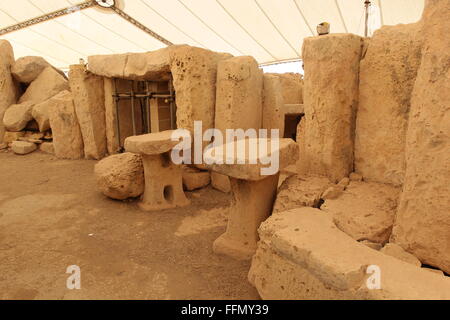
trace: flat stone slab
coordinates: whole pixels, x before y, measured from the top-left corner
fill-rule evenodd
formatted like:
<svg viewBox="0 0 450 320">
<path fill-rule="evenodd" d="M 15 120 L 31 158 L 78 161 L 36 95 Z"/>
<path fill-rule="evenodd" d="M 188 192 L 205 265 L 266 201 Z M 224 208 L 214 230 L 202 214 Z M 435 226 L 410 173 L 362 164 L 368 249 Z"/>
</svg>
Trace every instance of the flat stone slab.
<svg viewBox="0 0 450 320">
<path fill-rule="evenodd" d="M 20 141 L 14 141 L 12 144 L 12 149 L 15 154 L 24 155 L 32 152 L 36 150 L 37 148 L 36 144 L 30 142 Z"/>
<path fill-rule="evenodd" d="M 172 141 L 172 136 L 173 130 L 162 131 L 162 132 L 146 134 L 137 136 L 133 136 L 126 138 L 125 143 L 125 150 L 129 152 L 148 155 L 156 155 L 164 153 L 169 151 L 179 143 L 179 141 Z"/>
<path fill-rule="evenodd" d="M 234 154 L 227 154 L 226 149 L 232 147 L 233 141 L 211 149 L 211 152 L 204 156 L 205 162 L 212 161 L 216 155 L 223 153 L 224 164 L 211 164 L 207 165 L 211 170 L 237 179 L 246 180 L 260 180 L 277 173 L 284 168 L 292 164 L 295 164 L 298 159 L 298 144 L 291 139 L 287 138 L 279 139 L 279 147 L 271 151 L 271 139 L 263 138 L 251 138 L 245 140 L 245 153 L 240 155 L 236 152 L 238 143 L 236 140 L 234 143 L 235 150 Z M 262 164 L 260 159 L 265 158 L 259 156 L 258 151 L 261 146 L 267 146 L 267 156 L 269 160 L 276 150 L 279 152 L 279 157 L 274 159 L 278 161 L 278 171 L 267 175 L 262 174 L 262 169 L 270 167 L 272 164 Z M 249 152 L 249 146 L 256 146 L 257 150 L 255 154 Z M 242 164 L 238 164 L 238 159 L 244 160 Z"/>
<path fill-rule="evenodd" d="M 304 105 L 302 104 L 284 104 L 283 110 L 285 114 L 292 115 L 297 115 L 304 114 Z"/>
</svg>

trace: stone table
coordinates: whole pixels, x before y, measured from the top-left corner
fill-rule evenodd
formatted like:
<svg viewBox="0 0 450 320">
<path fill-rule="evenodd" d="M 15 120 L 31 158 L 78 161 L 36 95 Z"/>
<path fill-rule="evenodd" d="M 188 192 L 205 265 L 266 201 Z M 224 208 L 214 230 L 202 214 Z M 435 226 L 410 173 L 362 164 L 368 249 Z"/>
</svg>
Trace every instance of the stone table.
<svg viewBox="0 0 450 320">
<path fill-rule="evenodd" d="M 145 181 L 145 189 L 139 206 L 146 211 L 152 211 L 172 208 L 185 206 L 190 204 L 184 193 L 182 183 L 182 169 L 180 165 L 176 165 L 172 162 L 170 152 L 174 146 L 178 145 L 178 141 L 171 141 L 172 130 L 129 137 L 125 139 L 125 150 L 129 152 L 141 154 L 143 162 Z"/>
<path fill-rule="evenodd" d="M 227 228 L 226 232 L 216 239 L 213 245 L 213 251 L 220 254 L 224 254 L 240 260 L 250 259 L 256 251 L 259 225 L 270 216 L 276 196 L 280 170 L 296 162 L 299 154 L 298 145 L 291 139 L 277 139 L 279 143 L 278 148 L 271 148 L 271 139 L 245 139 L 245 155 L 241 158 L 245 159 L 245 163 L 238 164 L 237 152 L 228 155 L 226 151 L 229 143 L 211 149 L 211 153 L 205 155 L 205 162 L 211 162 L 216 154 L 223 152 L 225 164 L 211 164 L 207 165 L 210 170 L 230 177 L 232 196 L 232 201 Z M 271 166 L 260 163 L 264 157 L 257 155 L 250 155 L 248 147 L 256 144 L 258 149 L 266 144 L 269 157 L 278 151 L 279 170 L 269 175 L 263 175 L 261 169 Z"/>
</svg>

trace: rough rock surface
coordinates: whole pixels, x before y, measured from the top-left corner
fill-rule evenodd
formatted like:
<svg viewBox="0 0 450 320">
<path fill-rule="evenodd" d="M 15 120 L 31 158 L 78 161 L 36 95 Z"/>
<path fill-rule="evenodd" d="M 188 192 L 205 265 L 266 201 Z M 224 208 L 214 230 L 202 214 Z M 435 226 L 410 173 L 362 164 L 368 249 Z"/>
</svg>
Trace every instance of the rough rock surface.
<svg viewBox="0 0 450 320">
<path fill-rule="evenodd" d="M 447 33 L 450 28 L 450 20 L 448 14 L 450 10 L 450 0 L 428 0 L 426 4 L 422 22 L 423 26 L 421 33 L 424 38 L 424 42 L 421 65 L 418 71 L 411 102 L 410 120 L 406 140 L 406 167 L 405 180 L 392 240 L 414 255 L 425 264 L 439 268 L 445 272 L 450 274 L 450 195 L 449 191 L 450 171 L 450 163 L 449 159 L 450 149 L 450 38 Z"/>
<path fill-rule="evenodd" d="M 264 74 L 263 81 L 263 94 L 262 117 L 262 128 L 269 130 L 274 129 L 279 129 L 278 137 L 282 138 L 284 134 L 284 129 L 285 123 L 283 108 L 283 99 L 281 91 L 280 77 Z M 268 133 L 268 137 L 272 137 L 270 130 Z"/>
<path fill-rule="evenodd" d="M 336 199 L 327 199 L 321 207 L 322 210 L 330 214 L 337 227 L 352 237 L 356 240 L 367 240 L 378 243 L 385 244 L 389 239 L 394 221 L 400 189 L 391 186 L 377 183 L 355 182 L 351 182 L 345 191 Z"/>
<path fill-rule="evenodd" d="M 413 255 L 405 251 L 404 249 L 397 245 L 393 243 L 388 243 L 379 251 L 387 255 L 392 256 L 403 261 L 419 267 L 421 267 L 421 262 Z"/>
<path fill-rule="evenodd" d="M 220 191 L 225 193 L 229 193 L 231 190 L 231 186 L 229 177 L 225 175 L 215 172 L 211 172 L 211 184 L 213 188 Z"/>
<path fill-rule="evenodd" d="M 422 39 L 419 35 L 420 24 L 410 24 L 408 25 L 385 26 L 375 32 L 369 44 L 365 58 L 361 60 L 358 110 L 356 124 L 355 151 L 355 169 L 369 181 L 399 185 L 403 183 L 405 168 L 405 142 L 409 116 L 411 95 L 420 63 Z"/>
<path fill-rule="evenodd" d="M 46 67 L 52 67 L 44 58 L 37 56 L 25 56 L 27 57 L 22 57 L 16 60 L 12 67 L 11 71 L 14 78 L 19 82 L 28 84 L 35 80 Z M 59 73 L 65 77 L 62 71 L 54 69 Z"/>
<path fill-rule="evenodd" d="M 209 185 L 211 180 L 210 177 L 210 172 L 206 171 L 202 171 L 196 168 L 185 166 L 184 165 L 183 170 L 182 177 L 183 185 L 186 190 L 191 191 L 198 189 L 203 188 Z"/>
<path fill-rule="evenodd" d="M 358 101 L 359 67 L 361 52 L 362 37 L 350 34 L 332 34 L 324 36 L 305 38 L 303 45 L 303 59 L 305 67 L 304 90 L 304 100 L 305 118 L 304 143 L 304 150 L 300 150 L 301 160 L 305 164 L 304 173 L 326 175 L 335 183 L 353 171 L 353 148 L 355 121 L 355 115 Z"/>
<path fill-rule="evenodd" d="M 52 104 L 50 100 L 47 100 L 43 102 L 33 106 L 31 114 L 38 124 L 40 132 L 44 132 L 50 129 L 49 114 L 49 110 Z"/>
<path fill-rule="evenodd" d="M 292 175 L 285 180 L 279 188 L 273 210 L 273 214 L 300 207 L 318 207 L 322 194 L 331 184 L 327 177 L 317 176 L 310 176 Z"/>
<path fill-rule="evenodd" d="M 257 251 L 253 258 L 248 278 L 263 299 L 333 299 L 450 299 L 450 279 L 403 262 L 372 249 L 356 241 L 338 229 L 329 218 L 327 214 L 318 209 L 304 207 L 291 210 L 269 218 L 259 228 L 260 239 Z M 374 285 L 367 277 L 373 275 L 376 269 L 370 269 L 369 266 L 378 266 L 381 271 L 381 287 L 375 290 L 368 285 Z"/>
<path fill-rule="evenodd" d="M 83 141 L 80 128 L 74 107 L 72 94 L 68 91 L 63 91 L 51 99 L 52 103 L 49 114 L 50 125 L 52 129 L 53 141 L 56 157 L 64 159 L 78 159 L 83 158 L 84 154 Z"/>
<path fill-rule="evenodd" d="M 104 87 L 103 78 L 87 72 L 83 65 L 71 65 L 69 73 L 69 80 L 70 86 L 73 96 L 76 113 L 83 137 L 84 149 L 84 154 L 87 159 L 101 159 L 107 154 L 106 136 Z"/>
<path fill-rule="evenodd" d="M 98 162 L 95 167 L 95 174 L 98 187 L 103 194 L 113 199 L 122 200 L 140 196 L 144 191 L 144 171 L 141 156 L 133 153 L 124 153 L 107 157 Z"/>
<path fill-rule="evenodd" d="M 225 129 L 235 129 L 239 128 L 244 130 L 251 129 L 259 130 L 262 125 L 262 104 L 263 74 L 256 61 L 253 57 L 245 56 L 228 59 L 220 62 L 218 66 L 217 81 L 216 111 L 215 120 L 215 127 L 225 133 Z M 245 115 L 242 113 L 245 109 Z"/>
<path fill-rule="evenodd" d="M 69 90 L 68 81 L 59 73 L 52 67 L 46 67 L 39 75 L 28 87 L 24 94 L 20 97 L 19 102 L 20 103 L 27 101 L 30 101 L 36 104 L 43 102 L 54 96 L 60 92 L 65 90 Z"/>
<path fill-rule="evenodd" d="M 33 119 L 32 114 L 32 109 L 34 104 L 31 102 L 24 102 L 24 103 L 13 105 L 8 108 L 5 113 L 3 118 L 3 122 L 5 127 L 7 131 L 17 132 L 23 130 L 27 126 L 28 122 Z"/>
<path fill-rule="evenodd" d="M 17 102 L 18 94 L 18 88 L 10 72 L 11 66 L 14 62 L 14 55 L 12 47 L 8 41 L 0 39 L 0 106 L 0 143 L 3 142 L 3 137 L 5 133 L 5 129 L 3 123 L 3 117 L 5 112 L 7 108 Z"/>
<path fill-rule="evenodd" d="M 288 73 L 276 74 L 268 73 L 268 75 L 277 75 L 280 79 L 281 91 L 284 103 L 285 104 L 303 104 L 303 81 L 301 73 Z"/>
<path fill-rule="evenodd" d="M 24 131 L 16 132 L 12 132 L 6 131 L 4 135 L 4 142 L 7 143 L 11 143 L 14 141 L 18 140 L 25 135 L 25 133 Z"/>
<path fill-rule="evenodd" d="M 37 148 L 36 144 L 30 142 L 22 141 L 14 141 L 12 144 L 12 151 L 16 154 L 23 155 L 28 154 L 36 150 Z"/>
<path fill-rule="evenodd" d="M 55 154 L 55 152 L 53 142 L 44 142 L 40 144 L 39 149 L 40 151 L 51 154 Z"/>
</svg>

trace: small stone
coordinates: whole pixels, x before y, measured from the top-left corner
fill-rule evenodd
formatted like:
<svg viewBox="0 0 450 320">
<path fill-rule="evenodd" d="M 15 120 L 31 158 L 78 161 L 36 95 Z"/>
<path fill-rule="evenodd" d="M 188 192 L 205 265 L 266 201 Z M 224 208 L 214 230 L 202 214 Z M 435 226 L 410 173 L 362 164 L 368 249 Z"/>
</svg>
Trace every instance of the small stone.
<svg viewBox="0 0 450 320">
<path fill-rule="evenodd" d="M 383 246 L 379 243 L 377 243 L 367 240 L 361 240 L 363 241 L 358 241 L 362 244 L 363 244 L 368 247 L 375 250 L 379 251 L 382 247 Z"/>
<path fill-rule="evenodd" d="M 4 137 L 4 142 L 8 144 L 13 143 L 11 142 L 19 140 L 19 138 L 24 136 L 25 134 L 26 133 L 22 131 L 18 132 L 12 132 L 6 131 Z"/>
<path fill-rule="evenodd" d="M 56 153 L 54 151 L 54 147 L 52 142 L 44 142 L 42 143 L 41 143 L 39 148 L 40 150 L 41 151 L 47 153 L 52 154 Z"/>
<path fill-rule="evenodd" d="M 405 251 L 403 248 L 396 244 L 392 243 L 388 243 L 379 251 L 387 255 L 389 255 L 403 261 L 414 265 L 419 267 L 422 265 L 420 261 L 413 255 Z"/>
<path fill-rule="evenodd" d="M 211 172 L 211 184 L 213 188 L 220 191 L 225 193 L 229 193 L 231 190 L 231 186 L 230 181 L 228 176 L 215 172 Z"/>
<path fill-rule="evenodd" d="M 182 176 L 183 186 L 184 186 L 186 190 L 190 191 L 198 189 L 205 187 L 209 184 L 211 180 L 210 177 L 210 173 L 207 171 L 202 171 L 195 168 L 189 167 L 183 167 L 183 171 Z"/>
<path fill-rule="evenodd" d="M 37 148 L 36 144 L 30 142 L 20 141 L 14 141 L 12 144 L 12 149 L 14 153 L 22 155 L 28 154 L 36 150 Z"/>
<path fill-rule="evenodd" d="M 347 177 L 343 178 L 338 184 L 338 186 L 342 188 L 343 190 L 349 185 L 350 179 Z"/>
<path fill-rule="evenodd" d="M 363 179 L 362 175 L 355 172 L 351 172 L 353 173 L 350 173 L 349 177 L 350 181 L 362 181 Z"/>
</svg>

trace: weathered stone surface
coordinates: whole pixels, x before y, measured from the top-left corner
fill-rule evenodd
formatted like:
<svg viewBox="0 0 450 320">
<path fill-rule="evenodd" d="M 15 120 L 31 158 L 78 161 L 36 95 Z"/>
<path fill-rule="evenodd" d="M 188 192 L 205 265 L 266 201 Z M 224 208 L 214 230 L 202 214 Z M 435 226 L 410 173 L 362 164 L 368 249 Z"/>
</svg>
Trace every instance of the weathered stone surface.
<svg viewBox="0 0 450 320">
<path fill-rule="evenodd" d="M 51 154 L 55 154 L 55 152 L 53 142 L 42 142 L 39 147 L 39 150 L 43 152 Z"/>
<path fill-rule="evenodd" d="M 103 194 L 111 198 L 121 200 L 140 196 L 144 191 L 144 170 L 141 157 L 140 155 L 131 153 L 124 153 L 107 157 L 98 162 L 95 167 L 95 174 L 98 187 Z"/>
<path fill-rule="evenodd" d="M 28 84 L 35 80 L 41 73 L 44 69 L 48 67 L 52 67 L 50 63 L 47 62 L 44 58 L 37 56 L 25 56 L 27 57 L 22 57 L 16 60 L 12 67 L 11 71 L 14 78 L 19 82 Z M 64 77 L 66 77 L 62 71 L 54 69 Z"/>
<path fill-rule="evenodd" d="M 84 154 L 87 159 L 102 159 L 107 153 L 106 136 L 104 86 L 103 78 L 87 72 L 84 65 L 70 65 L 69 80 L 70 86 L 73 96 L 76 113 L 82 134 L 84 146 Z"/>
<path fill-rule="evenodd" d="M 327 177 L 315 176 L 310 176 L 292 175 L 285 180 L 279 189 L 273 210 L 273 214 L 300 207 L 318 207 L 322 194 L 331 184 Z"/>
<path fill-rule="evenodd" d="M 205 154 L 204 160 L 208 163 L 212 163 L 207 165 L 208 168 L 219 173 L 238 179 L 247 180 L 261 180 L 267 178 L 267 176 L 275 174 L 284 168 L 297 162 L 298 156 L 298 145 L 291 139 L 276 139 L 253 138 L 251 139 L 243 139 L 237 142 L 230 142 L 213 148 L 209 154 Z M 233 146 L 239 149 L 240 142 L 244 148 L 242 154 L 235 152 L 231 154 L 227 154 L 228 149 L 233 150 Z M 213 155 L 223 154 L 225 156 L 222 158 L 223 164 L 217 163 L 217 158 Z M 258 150 L 266 148 L 267 154 L 261 157 Z M 271 164 L 263 163 L 262 159 L 269 159 Z"/>
<path fill-rule="evenodd" d="M 379 252 L 359 243 L 338 229 L 329 218 L 327 214 L 318 209 L 302 207 L 271 217 L 262 224 L 259 230 L 260 239 L 249 274 L 249 280 L 257 289 L 263 299 L 427 299 L 450 299 L 450 280 L 436 274 L 421 269 Z M 368 273 L 374 273 L 367 267 L 372 265 L 378 266 L 381 271 L 381 288 L 377 290 L 369 289 L 367 282 Z"/>
<path fill-rule="evenodd" d="M 83 141 L 80 128 L 74 107 L 72 94 L 68 91 L 63 91 L 51 99 L 52 105 L 49 114 L 50 125 L 52 129 L 53 141 L 55 151 L 55 155 L 59 158 L 68 159 L 78 159 L 83 158 L 84 154 Z"/>
<path fill-rule="evenodd" d="M 161 154 L 169 151 L 180 142 L 172 140 L 173 129 L 161 132 L 129 137 L 125 140 L 125 149 L 126 151 L 140 154 L 155 155 Z"/>
<path fill-rule="evenodd" d="M 359 243 L 363 244 L 368 247 L 375 250 L 379 251 L 383 246 L 382 244 L 369 241 L 370 240 L 361 240 L 363 241 L 359 241 Z"/>
<path fill-rule="evenodd" d="M 6 131 L 4 135 L 4 142 L 10 144 L 8 143 L 12 143 L 14 141 L 19 140 L 19 138 L 24 136 L 25 134 L 25 132 L 24 131 L 16 132 L 12 132 Z"/>
<path fill-rule="evenodd" d="M 24 103 L 13 105 L 8 108 L 4 114 L 3 121 L 5 127 L 7 131 L 17 132 L 23 130 L 27 126 L 28 122 L 33 119 L 32 114 L 32 109 L 34 104 L 31 102 L 24 102 Z"/>
<path fill-rule="evenodd" d="M 49 110 L 52 104 L 51 100 L 47 100 L 45 101 L 33 106 L 31 114 L 38 124 L 40 132 L 44 132 L 50 129 L 49 114 Z"/>
<path fill-rule="evenodd" d="M 12 47 L 8 41 L 0 39 L 0 106 L 0 143 L 3 142 L 3 139 L 5 132 L 3 121 L 4 114 L 7 108 L 17 102 L 19 92 L 18 87 L 13 78 L 11 74 L 11 66 L 14 62 L 14 53 Z"/>
<path fill-rule="evenodd" d="M 216 113 L 215 118 L 215 127 L 220 130 L 225 134 L 225 129 L 260 129 L 262 125 L 262 104 L 263 74 L 254 58 L 246 56 L 236 57 L 221 61 L 218 66 L 217 79 Z M 245 117 L 242 111 L 245 110 Z"/>
<path fill-rule="evenodd" d="M 386 243 L 389 239 L 394 221 L 400 189 L 387 185 L 375 183 L 357 182 L 351 182 L 347 188 L 340 196 L 335 199 L 327 199 L 320 208 L 331 215 L 337 227 L 352 237 L 356 240 L 367 240 L 378 243 Z"/>
<path fill-rule="evenodd" d="M 69 90 L 69 85 L 67 80 L 59 73 L 52 67 L 46 67 L 39 75 L 28 87 L 24 94 L 19 98 L 19 103 L 26 102 L 32 102 L 36 104 L 43 102 L 54 96 L 60 92 L 65 90 Z"/>
<path fill-rule="evenodd" d="M 202 171 L 196 168 L 185 166 L 184 165 L 183 170 L 182 177 L 183 185 L 186 190 L 191 191 L 198 189 L 203 188 L 209 185 L 211 180 L 210 177 L 210 172 L 206 171 Z"/>
<path fill-rule="evenodd" d="M 262 128 L 269 130 L 274 129 L 278 129 L 279 133 L 278 137 L 282 138 L 284 134 L 284 127 L 285 125 L 284 120 L 283 99 L 281 91 L 280 78 L 276 76 L 264 74 L 263 81 L 263 94 L 262 117 Z M 271 131 L 268 132 L 268 137 L 271 137 Z"/>
<path fill-rule="evenodd" d="M 225 193 L 229 193 L 231 191 L 231 187 L 229 177 L 225 175 L 215 172 L 211 172 L 211 184 L 213 188 L 220 191 Z"/>
<path fill-rule="evenodd" d="M 350 172 L 349 179 L 352 181 L 361 181 L 363 180 L 363 176 L 362 175 L 358 173 L 352 172 L 351 174 Z"/>
<path fill-rule="evenodd" d="M 36 150 L 37 148 L 36 144 L 30 142 L 20 141 L 15 141 L 13 142 L 12 143 L 12 149 L 15 154 L 23 155 L 28 154 Z"/>
<path fill-rule="evenodd" d="M 361 60 L 360 69 L 359 102 L 356 124 L 355 151 L 355 169 L 369 181 L 399 185 L 403 183 L 405 168 L 405 142 L 409 116 L 411 95 L 420 63 L 422 39 L 419 35 L 420 24 L 411 24 L 407 25 L 385 26 L 375 32 L 369 43 L 365 58 Z"/>
<path fill-rule="evenodd" d="M 324 191 L 321 197 L 324 200 L 335 199 L 339 197 L 342 193 L 343 192 L 343 188 L 338 187 L 337 185 L 332 185 L 334 186 L 331 186 Z"/>
<path fill-rule="evenodd" d="M 428 0 L 426 4 L 422 21 L 423 27 L 421 33 L 424 38 L 424 43 L 421 62 L 412 96 L 409 125 L 407 130 L 406 149 L 406 168 L 404 185 L 391 242 L 397 243 L 407 251 L 414 254 L 422 263 L 439 268 L 445 272 L 450 274 L 450 195 L 449 191 L 450 171 L 450 85 L 449 76 L 450 58 L 448 30 L 450 29 L 450 20 L 448 14 L 450 10 L 450 0 Z"/>
<path fill-rule="evenodd" d="M 275 74 L 269 73 L 269 75 L 277 75 L 280 79 L 281 90 L 283 98 L 284 104 L 303 104 L 303 81 L 301 73 L 287 73 Z"/>
<path fill-rule="evenodd" d="M 358 100 L 359 66 L 361 51 L 362 37 L 350 34 L 333 34 L 324 36 L 307 38 L 304 40 L 302 57 L 305 65 L 304 92 L 304 99 L 305 117 L 304 144 L 305 150 L 301 150 L 301 159 L 303 163 L 305 173 L 324 175 L 328 176 L 333 182 L 337 182 L 344 177 L 348 176 L 353 170 L 353 149 L 355 118 Z"/>
<path fill-rule="evenodd" d="M 421 267 L 421 262 L 413 255 L 405 251 L 404 249 L 397 245 L 393 243 L 388 243 L 379 251 L 387 255 L 394 257 L 398 259 L 416 266 Z"/>
</svg>

